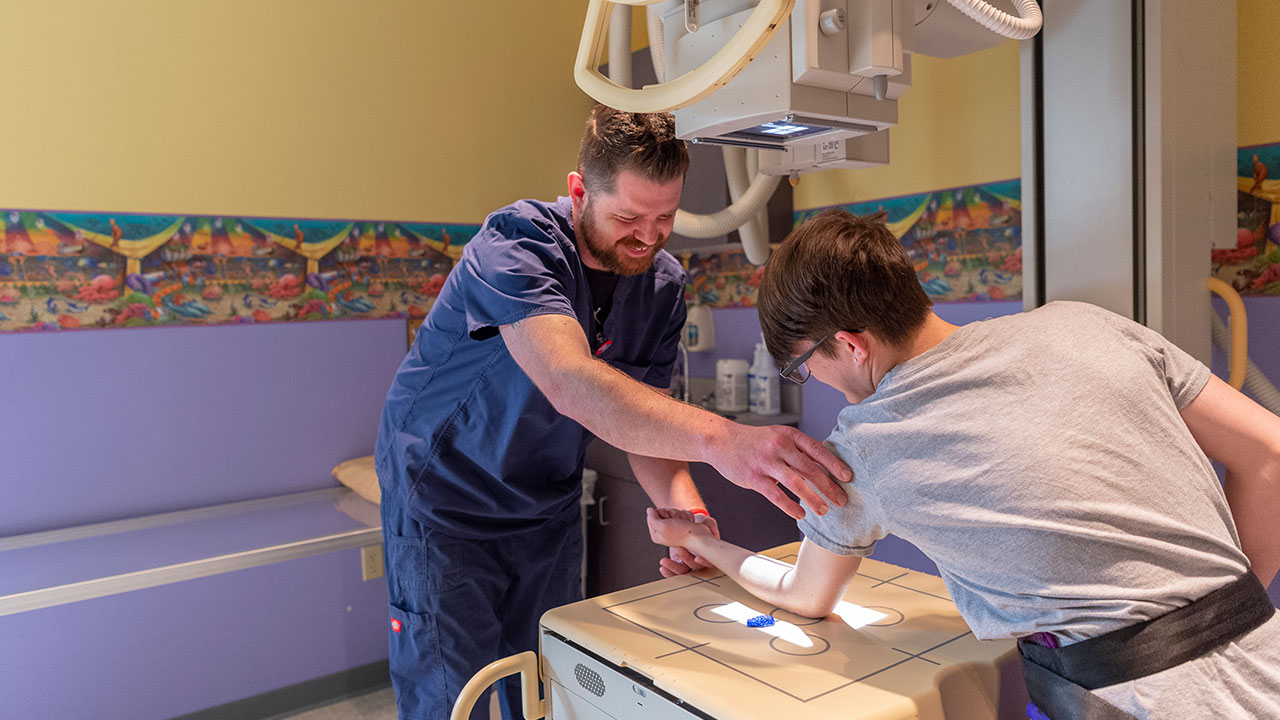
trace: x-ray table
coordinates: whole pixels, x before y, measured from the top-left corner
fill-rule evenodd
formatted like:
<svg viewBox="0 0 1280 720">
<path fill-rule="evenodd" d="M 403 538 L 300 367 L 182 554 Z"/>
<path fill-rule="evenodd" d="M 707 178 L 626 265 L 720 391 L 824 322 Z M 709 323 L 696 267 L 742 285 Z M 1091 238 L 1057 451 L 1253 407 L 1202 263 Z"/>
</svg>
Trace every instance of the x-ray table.
<svg viewBox="0 0 1280 720">
<path fill-rule="evenodd" d="M 553 720 L 655 718 L 767 718 L 817 720 L 824 718 L 929 719 L 995 718 L 999 697 L 999 664 L 1017 656 L 1012 642 L 980 642 L 969 632 L 938 577 L 865 559 L 835 616 L 817 620 L 796 616 L 756 599 L 719 572 L 709 571 L 666 579 L 554 609 L 541 618 L 541 671 L 547 689 L 546 714 Z M 797 542 L 765 552 L 772 557 L 794 562 Z"/>
</svg>

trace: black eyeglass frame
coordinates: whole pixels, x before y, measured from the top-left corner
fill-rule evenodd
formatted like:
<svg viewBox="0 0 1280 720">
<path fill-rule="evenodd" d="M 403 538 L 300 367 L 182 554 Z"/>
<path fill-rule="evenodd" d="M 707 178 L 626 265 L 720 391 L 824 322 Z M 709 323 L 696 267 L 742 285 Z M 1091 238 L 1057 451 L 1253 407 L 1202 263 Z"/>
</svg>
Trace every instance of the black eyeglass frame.
<svg viewBox="0 0 1280 720">
<path fill-rule="evenodd" d="M 794 358 L 779 370 L 779 375 L 793 383 L 803 385 L 811 375 L 810 373 L 799 374 L 800 370 L 817 349 L 828 340 L 835 336 L 835 332 L 824 337 L 815 343 L 802 354 Z M 865 328 L 849 331 L 855 333 L 864 332 Z"/>
</svg>

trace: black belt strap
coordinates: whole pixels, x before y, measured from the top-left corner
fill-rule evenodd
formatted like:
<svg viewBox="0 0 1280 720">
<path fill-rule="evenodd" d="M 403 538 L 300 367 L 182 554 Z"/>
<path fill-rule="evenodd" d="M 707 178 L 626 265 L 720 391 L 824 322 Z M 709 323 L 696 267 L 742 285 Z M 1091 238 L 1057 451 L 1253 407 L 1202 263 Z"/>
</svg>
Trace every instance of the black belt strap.
<svg viewBox="0 0 1280 720">
<path fill-rule="evenodd" d="M 1027 642 L 1019 642 L 1029 692 L 1034 703 L 1053 720 L 1129 718 L 1129 716 L 1087 691 L 1151 675 L 1199 657 L 1250 632 L 1270 620 L 1277 610 L 1254 573 L 1248 571 L 1241 578 L 1187 605 L 1155 618 L 1107 633 L 1101 636 L 1060 648 L 1050 648 Z M 1086 715 L 1089 697 L 1118 714 L 1102 714 L 1106 709 L 1096 708 Z"/>
<path fill-rule="evenodd" d="M 1035 705 L 1051 720 L 1138 720 L 1135 716 L 1122 710 L 1086 689 L 1023 657 L 1022 667 L 1029 696 Z"/>
</svg>

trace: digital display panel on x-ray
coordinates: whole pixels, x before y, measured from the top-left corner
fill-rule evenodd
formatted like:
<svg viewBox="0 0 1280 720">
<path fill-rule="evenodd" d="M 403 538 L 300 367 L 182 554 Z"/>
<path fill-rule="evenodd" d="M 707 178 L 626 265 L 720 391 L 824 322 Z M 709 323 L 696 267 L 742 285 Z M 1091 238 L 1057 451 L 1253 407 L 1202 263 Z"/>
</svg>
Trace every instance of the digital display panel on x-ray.
<svg viewBox="0 0 1280 720">
<path fill-rule="evenodd" d="M 764 140 L 789 140 L 831 131 L 830 127 L 803 124 L 781 121 L 765 123 L 731 133 L 728 133 L 732 136 L 741 136 L 745 138 Z"/>
</svg>

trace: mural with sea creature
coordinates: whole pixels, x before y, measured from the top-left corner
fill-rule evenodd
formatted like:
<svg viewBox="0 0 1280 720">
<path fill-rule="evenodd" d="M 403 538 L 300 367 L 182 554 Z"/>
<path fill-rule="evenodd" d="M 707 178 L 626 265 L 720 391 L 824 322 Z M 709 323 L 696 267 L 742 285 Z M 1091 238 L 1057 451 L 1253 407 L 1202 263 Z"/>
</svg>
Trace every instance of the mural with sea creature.
<svg viewBox="0 0 1280 720">
<path fill-rule="evenodd" d="M 0 211 L 0 332 L 155 326 L 258 323 L 347 318 L 402 317 L 419 319 L 425 315 L 465 245 L 475 234 L 479 226 L 408 222 L 295 219 L 253 217 L 60 212 L 10 209 Z"/>
<path fill-rule="evenodd" d="M 1022 265 L 1020 180 L 1007 181 L 837 206 L 859 216 L 885 211 L 887 226 L 905 247 L 925 290 L 935 302 L 953 302 L 1021 299 L 1022 289 Z M 686 299 L 715 307 L 753 307 L 763 270 L 750 264 L 741 250 L 708 254 L 680 256 L 690 274 Z M 795 212 L 796 225 L 827 208 Z"/>
<path fill-rule="evenodd" d="M 1238 149 L 1237 192 L 1237 229 L 1235 238 L 1217 238 L 1212 251 L 1213 275 L 1231 285 L 1243 295 L 1280 295 L 1280 143 Z"/>
</svg>

